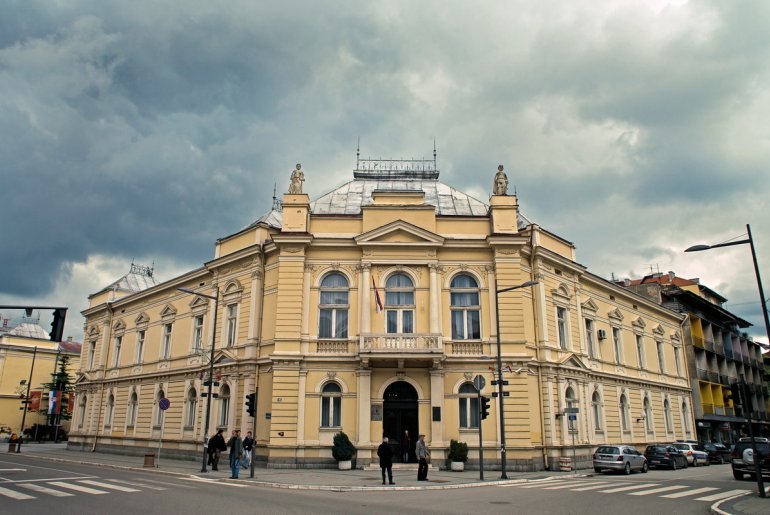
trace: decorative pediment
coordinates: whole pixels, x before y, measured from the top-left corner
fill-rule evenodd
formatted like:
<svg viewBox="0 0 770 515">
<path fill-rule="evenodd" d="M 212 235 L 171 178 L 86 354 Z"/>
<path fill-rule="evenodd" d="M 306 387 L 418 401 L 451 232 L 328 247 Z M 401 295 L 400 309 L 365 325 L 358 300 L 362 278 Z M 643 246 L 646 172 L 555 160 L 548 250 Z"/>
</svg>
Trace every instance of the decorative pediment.
<svg viewBox="0 0 770 515">
<path fill-rule="evenodd" d="M 243 291 L 243 287 L 241 283 L 236 279 L 230 279 L 225 285 L 223 289 L 223 295 L 228 295 L 236 293 L 239 293 Z"/>
<path fill-rule="evenodd" d="M 636 328 L 643 330 L 646 326 L 646 322 L 640 317 L 637 317 L 636 319 L 631 322 L 631 325 Z"/>
<path fill-rule="evenodd" d="M 445 238 L 439 235 L 402 220 L 398 220 L 359 235 L 355 239 L 358 245 L 369 246 L 391 246 L 407 244 L 411 246 L 428 246 L 433 247 L 443 245 Z"/>
<path fill-rule="evenodd" d="M 568 286 L 564 283 L 560 283 L 557 288 L 551 290 L 552 295 L 555 301 L 559 301 L 563 303 L 567 303 L 571 300 L 571 295 Z"/>
<path fill-rule="evenodd" d="M 113 326 L 113 331 L 117 332 L 121 332 L 125 331 L 126 326 L 124 320 L 120 319 L 114 323 Z"/>
<path fill-rule="evenodd" d="M 233 363 L 237 362 L 237 357 L 230 350 L 222 349 L 215 352 L 214 363 L 219 365 Z"/>
<path fill-rule="evenodd" d="M 665 332 L 663 328 L 659 323 L 658 325 L 654 327 L 652 331 L 655 335 L 663 337 L 661 336 L 663 336 Z"/>
<path fill-rule="evenodd" d="M 581 307 L 584 312 L 591 312 L 596 313 L 598 309 L 597 305 L 593 300 L 589 298 L 581 304 Z"/>
<path fill-rule="evenodd" d="M 144 312 L 141 312 L 136 318 L 134 322 L 136 326 L 145 326 L 149 324 L 150 319 L 148 315 Z"/>
<path fill-rule="evenodd" d="M 681 344 L 681 337 L 679 332 L 675 331 L 673 332 L 672 332 L 670 337 L 672 341 L 673 344 L 677 346 Z"/>
<path fill-rule="evenodd" d="M 172 305 L 168 304 L 161 310 L 160 314 L 161 318 L 172 318 L 176 316 L 177 312 L 176 308 Z"/>
<path fill-rule="evenodd" d="M 98 338 L 98 337 L 100 333 L 99 329 L 97 325 L 92 325 L 87 329 L 86 334 L 89 340 L 90 339 Z"/>
<path fill-rule="evenodd" d="M 189 303 L 190 310 L 195 313 L 199 313 L 206 310 L 209 305 L 209 299 L 199 296 L 195 296 Z"/>
<path fill-rule="evenodd" d="M 608 317 L 615 320 L 619 322 L 623 321 L 624 317 L 621 311 L 617 308 L 615 308 L 615 309 L 608 312 Z"/>
<path fill-rule="evenodd" d="M 568 367 L 577 368 L 584 370 L 589 370 L 589 367 L 586 366 L 579 357 L 574 354 L 570 354 L 560 361 L 560 366 L 564 367 Z"/>
</svg>

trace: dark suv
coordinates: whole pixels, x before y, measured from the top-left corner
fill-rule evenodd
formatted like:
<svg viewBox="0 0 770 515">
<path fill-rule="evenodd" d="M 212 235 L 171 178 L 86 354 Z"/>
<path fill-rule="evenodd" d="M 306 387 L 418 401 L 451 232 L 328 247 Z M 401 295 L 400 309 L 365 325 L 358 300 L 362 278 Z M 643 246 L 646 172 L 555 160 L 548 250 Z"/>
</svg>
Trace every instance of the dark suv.
<svg viewBox="0 0 770 515">
<path fill-rule="evenodd" d="M 730 463 L 732 455 L 731 450 L 724 445 L 719 443 L 706 443 L 702 446 L 708 453 L 709 462 L 721 464 Z"/>
<path fill-rule="evenodd" d="M 770 476 L 770 442 L 767 438 L 755 437 L 755 444 L 758 456 L 755 456 L 751 444 L 750 438 L 740 438 L 738 442 L 734 445 L 732 452 L 732 460 L 731 462 L 734 478 L 739 480 L 744 478 L 744 474 L 748 474 L 752 479 L 756 479 L 755 459 L 759 460 L 761 472 L 763 476 Z"/>
</svg>

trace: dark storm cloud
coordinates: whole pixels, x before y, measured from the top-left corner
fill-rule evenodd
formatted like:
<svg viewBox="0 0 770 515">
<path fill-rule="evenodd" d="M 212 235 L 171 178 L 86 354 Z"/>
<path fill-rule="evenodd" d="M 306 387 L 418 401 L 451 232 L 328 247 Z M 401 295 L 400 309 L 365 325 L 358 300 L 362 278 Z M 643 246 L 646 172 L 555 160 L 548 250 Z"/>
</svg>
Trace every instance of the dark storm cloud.
<svg viewBox="0 0 770 515">
<path fill-rule="evenodd" d="M 643 271 L 653 262 L 665 269 L 684 266 L 679 249 L 685 241 L 741 231 L 746 219 L 755 220 L 760 255 L 770 256 L 770 233 L 759 205 L 768 192 L 766 120 L 770 113 L 766 35 L 770 32 L 770 7 L 765 3 L 607 1 L 565 5 L 561 1 L 520 2 L 491 6 L 449 2 L 363 4 L 359 2 L 231 2 L 222 6 L 203 1 L 116 2 L 85 0 L 58 3 L 14 0 L 6 3 L 0 25 L 0 217 L 5 242 L 0 277 L 0 295 L 43 296 L 67 279 L 113 272 L 115 264 L 140 255 L 183 271 L 211 258 L 214 239 L 237 231 L 269 208 L 274 185 L 283 193 L 293 163 L 302 162 L 307 172 L 306 190 L 314 197 L 349 179 L 359 136 L 362 155 L 376 157 L 430 157 L 436 136 L 443 181 L 486 200 L 497 163 L 504 163 L 527 216 L 578 245 L 578 259 L 596 273 Z M 715 272 L 713 282 L 736 280 Z"/>
</svg>

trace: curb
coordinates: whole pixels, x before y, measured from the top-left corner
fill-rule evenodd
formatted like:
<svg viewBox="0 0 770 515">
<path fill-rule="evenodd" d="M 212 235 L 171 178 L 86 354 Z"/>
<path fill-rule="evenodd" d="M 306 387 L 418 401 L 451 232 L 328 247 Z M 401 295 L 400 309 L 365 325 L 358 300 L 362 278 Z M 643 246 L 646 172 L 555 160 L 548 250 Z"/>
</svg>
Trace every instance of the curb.
<svg viewBox="0 0 770 515">
<path fill-rule="evenodd" d="M 745 494 L 740 494 L 724 499 L 719 500 L 710 506 L 710 513 L 717 515 L 733 515 L 733 513 L 725 511 L 721 508 L 722 503 L 725 503 L 750 494 L 744 493 Z"/>
<path fill-rule="evenodd" d="M 176 472 L 157 468 L 127 466 L 82 460 L 77 460 L 46 456 L 27 456 L 55 462 L 86 465 L 123 470 L 168 474 L 180 477 L 192 478 L 215 482 L 252 485 L 262 487 L 278 489 L 327 491 L 338 492 L 385 491 L 408 491 L 441 490 L 476 488 L 491 486 L 502 486 L 541 481 L 552 481 L 556 476 L 539 479 L 519 479 L 499 480 L 484 482 L 474 482 L 444 485 L 406 486 L 353 486 L 311 485 L 280 483 L 247 479 L 242 479 L 235 480 L 227 478 L 212 479 L 209 477 L 196 474 Z M 561 478 L 571 478 L 590 477 L 590 474 L 572 474 L 557 477 Z M 730 515 L 720 511 L 718 515 Z"/>
</svg>

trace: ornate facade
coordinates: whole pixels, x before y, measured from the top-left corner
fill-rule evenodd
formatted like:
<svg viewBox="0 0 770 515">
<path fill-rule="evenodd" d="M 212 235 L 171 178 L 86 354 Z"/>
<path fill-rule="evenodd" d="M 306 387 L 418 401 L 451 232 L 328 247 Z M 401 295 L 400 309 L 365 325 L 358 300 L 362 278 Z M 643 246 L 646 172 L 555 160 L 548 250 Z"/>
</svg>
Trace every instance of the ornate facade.
<svg viewBox="0 0 770 515">
<path fill-rule="evenodd" d="M 246 414 L 245 395 L 256 391 L 256 456 L 272 467 L 332 467 L 331 444 L 334 433 L 345 431 L 357 447 L 357 466 L 373 461 L 383 433 L 398 443 L 406 429 L 413 437 L 423 432 L 436 464 L 446 455 L 451 438 L 478 447 L 478 424 L 483 424 L 485 463 L 499 466 L 501 416 L 505 427 L 509 470 L 536 470 L 554 466 L 560 457 L 575 455 L 586 464 L 595 445 L 611 441 L 637 444 L 695 437 L 691 396 L 681 339 L 683 318 L 658 304 L 592 274 L 576 261 L 574 245 L 521 216 L 516 198 L 500 186 L 486 204 L 440 182 L 433 162 L 359 162 L 353 180 L 313 201 L 296 186 L 281 205 L 241 231 L 216 241 L 214 258 L 197 269 L 166 282 L 119 297 L 110 289 L 94 294 L 85 315 L 85 345 L 70 444 L 139 453 L 157 446 L 162 435 L 164 454 L 201 455 L 207 399 L 203 398 L 211 339 L 215 339 L 214 386 L 209 434 L 217 428 L 251 430 L 253 419 Z M 484 395 L 490 396 L 497 369 L 498 326 L 506 391 L 504 414 L 493 399 L 490 417 L 480 422 L 478 394 L 471 381 L 479 374 L 487 380 Z M 210 298 L 179 292 L 180 287 L 220 298 L 217 313 Z M 534 280 L 537 285 L 497 294 L 497 291 Z M 172 402 L 167 412 L 158 409 L 158 399 L 165 397 Z"/>
</svg>

